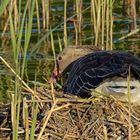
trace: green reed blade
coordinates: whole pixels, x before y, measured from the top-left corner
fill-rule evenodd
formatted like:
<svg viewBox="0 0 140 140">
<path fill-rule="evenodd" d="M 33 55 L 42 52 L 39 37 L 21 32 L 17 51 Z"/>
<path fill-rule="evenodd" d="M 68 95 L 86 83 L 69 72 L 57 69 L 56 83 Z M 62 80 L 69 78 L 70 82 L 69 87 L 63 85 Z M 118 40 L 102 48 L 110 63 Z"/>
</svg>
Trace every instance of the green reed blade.
<svg viewBox="0 0 140 140">
<path fill-rule="evenodd" d="M 31 128 L 30 136 L 30 140 L 34 140 L 34 137 L 36 125 L 37 118 L 38 108 L 38 104 L 34 105 L 33 109 L 34 108 L 33 113 L 32 117 L 33 116 Z"/>
<path fill-rule="evenodd" d="M 31 9 L 29 17 L 29 21 L 26 28 L 24 29 L 26 29 L 25 32 L 25 38 L 24 51 L 24 55 L 23 59 L 22 68 L 21 77 L 22 77 L 24 73 L 24 69 L 26 61 L 27 50 L 28 50 L 29 45 L 32 31 L 32 27 L 33 17 L 35 6 L 35 0 L 33 0 L 31 5 Z"/>
<path fill-rule="evenodd" d="M 10 26 L 11 40 L 13 48 L 14 58 L 15 62 L 16 60 L 16 50 L 17 52 L 16 47 L 17 43 L 16 42 L 16 37 L 14 27 L 13 19 L 12 18 L 11 11 L 9 12 Z"/>
<path fill-rule="evenodd" d="M 6 8 L 7 5 L 9 4 L 10 0 L 2 0 L 0 7 L 0 16 L 1 16 Z"/>
</svg>

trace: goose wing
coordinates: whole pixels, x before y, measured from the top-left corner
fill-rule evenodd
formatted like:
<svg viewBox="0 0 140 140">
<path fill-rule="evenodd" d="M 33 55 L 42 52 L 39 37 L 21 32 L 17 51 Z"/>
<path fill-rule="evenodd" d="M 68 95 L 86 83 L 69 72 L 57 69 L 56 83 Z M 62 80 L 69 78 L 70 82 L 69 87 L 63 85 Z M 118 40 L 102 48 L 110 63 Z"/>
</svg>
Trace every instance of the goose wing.
<svg viewBox="0 0 140 140">
<path fill-rule="evenodd" d="M 99 86 L 104 80 L 108 78 L 117 76 L 122 77 L 127 77 L 129 66 L 131 70 L 131 73 L 137 78 L 139 78 L 140 68 L 140 59 L 139 59 L 128 53 L 123 52 L 107 51 L 97 51 L 99 52 L 92 53 L 84 56 L 78 59 L 73 65 L 67 80 L 65 84 L 64 85 L 64 91 L 65 93 L 69 93 L 83 97 L 89 97 L 91 89 L 93 89 Z"/>
</svg>

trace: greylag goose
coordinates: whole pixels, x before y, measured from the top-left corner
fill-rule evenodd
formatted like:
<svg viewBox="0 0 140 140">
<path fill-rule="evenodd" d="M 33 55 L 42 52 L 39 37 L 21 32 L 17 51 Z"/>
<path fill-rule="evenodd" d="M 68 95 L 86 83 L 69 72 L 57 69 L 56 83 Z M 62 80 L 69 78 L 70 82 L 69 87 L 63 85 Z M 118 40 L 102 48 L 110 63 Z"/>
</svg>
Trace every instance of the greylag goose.
<svg viewBox="0 0 140 140">
<path fill-rule="evenodd" d="M 59 53 L 56 59 L 56 65 L 54 71 L 53 70 L 54 77 L 51 79 L 52 81 L 57 79 L 58 75 L 59 76 L 66 71 L 71 70 L 68 68 L 71 68 L 73 63 L 71 62 L 73 62 L 79 58 L 87 54 L 94 53 L 92 52 L 99 51 L 99 48 L 95 46 L 91 45 L 80 45 L 82 46 L 78 45 L 80 46 L 68 46 L 66 49 L 65 47 L 61 53 L 60 51 L 60 55 Z"/>
<path fill-rule="evenodd" d="M 93 90 L 94 89 L 100 92 L 113 95 L 118 96 L 121 100 L 126 101 L 128 100 L 128 82 L 127 78 L 129 74 L 129 68 L 130 70 L 130 84 L 131 102 L 136 102 L 140 101 L 140 81 L 139 83 L 140 77 L 140 59 L 139 59 L 131 54 L 126 52 L 110 51 L 99 51 L 95 48 L 91 50 L 90 47 L 87 49 L 84 47 L 78 48 L 77 55 L 76 52 L 76 47 L 73 51 L 73 47 L 70 47 L 64 50 L 62 53 L 58 55 L 57 60 L 57 75 L 54 71 L 52 78 L 53 76 L 53 79 L 58 77 L 63 71 L 68 70 L 69 70 L 69 74 L 67 79 L 65 83 L 64 84 L 64 93 L 68 93 L 76 95 L 82 97 L 90 97 Z"/>
</svg>

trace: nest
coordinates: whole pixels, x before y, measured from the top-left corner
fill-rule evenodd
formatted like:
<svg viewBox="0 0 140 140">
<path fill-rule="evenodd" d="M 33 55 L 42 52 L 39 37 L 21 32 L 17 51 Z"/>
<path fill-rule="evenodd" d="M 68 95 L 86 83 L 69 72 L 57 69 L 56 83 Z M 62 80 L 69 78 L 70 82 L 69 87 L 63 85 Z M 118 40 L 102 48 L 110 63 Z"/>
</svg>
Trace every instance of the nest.
<svg viewBox="0 0 140 140">
<path fill-rule="evenodd" d="M 23 107 L 21 104 L 21 114 L 19 128 L 19 139 L 25 139 L 25 135 L 30 135 L 30 131 L 34 114 L 35 104 L 38 104 L 37 111 L 37 115 L 36 126 L 34 135 L 34 139 L 38 139 L 59 140 L 102 140 L 107 139 L 112 140 L 116 139 L 120 140 L 131 139 L 136 140 L 140 139 L 140 107 L 136 105 L 128 103 L 120 102 L 116 98 L 112 97 L 94 97 L 87 99 L 83 99 L 70 95 L 63 94 L 62 92 L 52 92 L 42 87 L 37 89 L 36 93 L 39 98 L 38 100 L 34 99 L 30 99 L 24 100 Z M 4 139 L 10 139 L 12 132 L 12 126 L 10 112 L 10 106 L 7 105 L 7 110 L 3 111 L 1 106 L 1 110 L 5 117 L 1 122 L 0 137 Z M 23 117 L 23 109 L 25 106 L 25 102 L 28 109 L 28 118 Z M 27 133 L 27 121 L 28 119 L 28 127 L 29 131 Z"/>
</svg>

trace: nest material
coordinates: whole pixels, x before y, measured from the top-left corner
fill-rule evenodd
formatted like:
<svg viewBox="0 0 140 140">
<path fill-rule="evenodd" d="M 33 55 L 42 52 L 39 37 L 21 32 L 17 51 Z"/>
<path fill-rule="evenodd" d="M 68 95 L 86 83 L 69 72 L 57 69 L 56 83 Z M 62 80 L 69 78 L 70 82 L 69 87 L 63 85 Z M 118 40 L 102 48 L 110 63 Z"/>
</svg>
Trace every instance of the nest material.
<svg viewBox="0 0 140 140">
<path fill-rule="evenodd" d="M 56 94 L 51 94 L 48 90 L 41 88 L 37 88 L 37 94 L 41 101 L 33 100 L 27 100 L 29 115 L 28 119 L 29 121 L 29 128 L 31 128 L 31 121 L 33 116 L 32 111 L 33 113 L 33 102 L 36 102 L 40 104 L 38 111 L 37 118 L 35 136 L 36 140 L 40 133 L 43 130 L 41 137 L 41 139 L 56 140 L 63 140 L 61 139 L 70 140 L 102 140 L 107 139 L 112 140 L 117 139 L 124 140 L 130 138 L 134 140 L 140 139 L 140 107 L 132 104 L 126 103 L 121 102 L 116 99 L 112 97 L 105 97 L 101 98 L 97 97 L 94 97 L 90 99 L 83 99 L 70 95 L 66 95 L 62 93 L 53 92 Z M 10 139 L 10 135 L 13 133 L 10 131 L 9 121 L 10 123 L 10 117 L 6 117 L 1 124 L 1 128 L 5 128 L 6 129 L 1 129 L 0 134 L 1 138 Z M 24 119 L 20 119 L 20 128 L 25 129 Z M 19 135 L 19 139 L 23 139 L 25 136 L 25 131 Z M 7 111 L 7 114 L 10 114 L 10 112 Z M 21 116 L 23 116 L 22 111 L 21 112 Z M 45 125 L 45 129 L 43 129 L 44 124 Z M 7 129 L 9 131 L 4 131 Z M 10 115 L 5 115 L 8 116 Z"/>
</svg>

